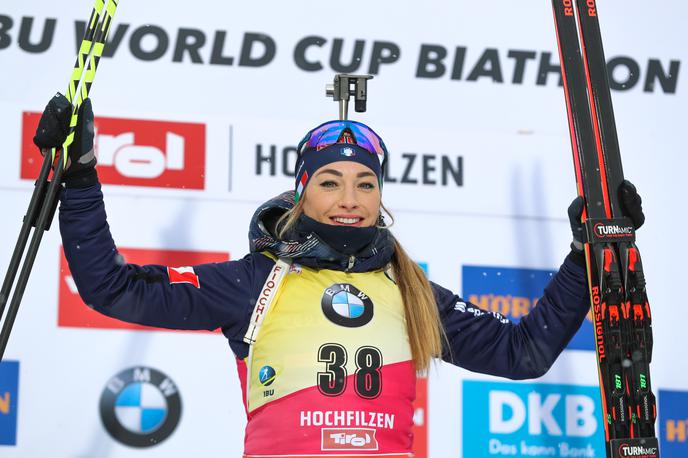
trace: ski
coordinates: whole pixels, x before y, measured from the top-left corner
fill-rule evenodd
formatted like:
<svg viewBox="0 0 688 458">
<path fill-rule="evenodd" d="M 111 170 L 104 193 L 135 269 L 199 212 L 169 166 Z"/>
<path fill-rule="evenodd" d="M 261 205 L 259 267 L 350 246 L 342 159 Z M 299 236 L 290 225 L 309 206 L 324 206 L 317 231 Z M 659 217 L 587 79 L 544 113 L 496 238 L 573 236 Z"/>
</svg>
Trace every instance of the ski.
<svg viewBox="0 0 688 458">
<path fill-rule="evenodd" d="M 651 389 L 649 367 L 651 361 L 652 345 L 651 315 L 645 286 L 645 279 L 639 252 L 634 241 L 619 243 L 619 249 L 625 297 L 623 312 L 629 329 L 627 354 L 631 362 L 631 386 L 634 391 L 630 393 L 635 407 L 635 435 L 640 438 L 655 437 L 656 401 Z M 624 178 L 607 72 L 595 0 L 587 0 L 585 4 L 578 2 L 579 25 L 591 105 L 594 109 L 593 118 L 596 122 L 596 137 L 605 159 L 604 165 L 610 190 L 618 188 Z M 612 205 L 611 210 L 614 217 L 621 217 L 620 207 Z"/>
<path fill-rule="evenodd" d="M 585 250 L 594 326 L 607 457 L 659 457 L 654 428 L 656 414 L 655 399 L 650 387 L 649 366 L 652 348 L 651 317 L 645 289 L 645 281 L 632 223 L 623 217 L 618 196 L 619 187 L 624 179 L 595 0 L 552 0 L 553 7 L 578 190 L 587 203 L 581 219 L 588 230 Z"/>
</svg>

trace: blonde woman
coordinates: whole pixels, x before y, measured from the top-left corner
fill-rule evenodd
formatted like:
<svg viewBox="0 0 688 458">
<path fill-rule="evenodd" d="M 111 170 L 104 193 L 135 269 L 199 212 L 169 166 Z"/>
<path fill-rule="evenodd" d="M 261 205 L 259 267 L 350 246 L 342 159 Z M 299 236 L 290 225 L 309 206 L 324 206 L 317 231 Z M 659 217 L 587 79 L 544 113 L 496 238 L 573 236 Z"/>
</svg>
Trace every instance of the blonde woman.
<svg viewBox="0 0 688 458">
<path fill-rule="evenodd" d="M 109 231 L 93 156 L 92 111 L 88 103 L 82 113 L 61 200 L 60 226 L 65 252 L 75 282 L 84 302 L 103 314 L 129 322 L 174 329 L 221 329 L 236 357 L 248 416 L 244 448 L 246 457 L 309 456 L 364 456 L 409 457 L 412 449 L 412 406 L 417 372 L 425 370 L 435 357 L 471 370 L 516 379 L 539 377 L 545 373 L 579 327 L 589 309 L 583 255 L 573 248 L 534 310 L 515 325 L 496 313 L 485 312 L 440 286 L 430 282 L 389 231 L 382 217 L 382 190 L 384 163 L 388 154 L 383 142 L 369 127 L 354 121 L 330 121 L 309 132 L 298 147 L 295 189 L 264 204 L 256 212 L 250 226 L 250 253 L 241 260 L 187 267 L 122 264 Z M 60 145 L 66 124 L 67 100 L 56 96 L 46 108 L 34 142 L 42 148 Z M 579 228 L 581 202 L 577 199 L 571 209 L 574 237 Z"/>
</svg>

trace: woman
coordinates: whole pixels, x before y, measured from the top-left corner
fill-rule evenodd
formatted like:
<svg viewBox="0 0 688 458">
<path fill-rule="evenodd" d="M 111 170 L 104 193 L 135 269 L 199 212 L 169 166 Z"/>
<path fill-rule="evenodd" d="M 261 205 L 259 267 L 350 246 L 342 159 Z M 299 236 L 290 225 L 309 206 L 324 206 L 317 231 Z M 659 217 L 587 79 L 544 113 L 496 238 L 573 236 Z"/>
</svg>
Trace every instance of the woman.
<svg viewBox="0 0 688 458">
<path fill-rule="evenodd" d="M 250 225 L 250 253 L 241 260 L 188 267 L 143 266 L 121 263 L 108 227 L 93 154 L 93 114 L 88 99 L 83 105 L 61 199 L 60 224 L 65 253 L 76 285 L 85 303 L 103 314 L 129 322 L 175 329 L 221 329 L 237 359 L 248 417 L 245 439 L 245 456 L 305 456 L 322 455 L 411 456 L 412 405 L 417 371 L 426 370 L 432 358 L 440 358 L 470 370 L 516 379 L 535 378 L 545 373 L 579 327 L 589 309 L 583 256 L 578 242 L 551 281 L 537 307 L 516 326 L 497 313 L 486 313 L 426 278 L 389 231 L 382 216 L 381 197 L 386 150 L 383 141 L 363 123 L 330 121 L 309 132 L 299 146 L 295 190 L 268 201 L 257 210 Z M 66 131 L 70 103 L 59 94 L 47 105 L 34 140 L 41 149 L 60 145 Z M 578 197 L 569 209 L 574 237 L 579 239 L 582 200 Z M 634 187 L 623 188 L 635 216 L 643 214 Z"/>
</svg>

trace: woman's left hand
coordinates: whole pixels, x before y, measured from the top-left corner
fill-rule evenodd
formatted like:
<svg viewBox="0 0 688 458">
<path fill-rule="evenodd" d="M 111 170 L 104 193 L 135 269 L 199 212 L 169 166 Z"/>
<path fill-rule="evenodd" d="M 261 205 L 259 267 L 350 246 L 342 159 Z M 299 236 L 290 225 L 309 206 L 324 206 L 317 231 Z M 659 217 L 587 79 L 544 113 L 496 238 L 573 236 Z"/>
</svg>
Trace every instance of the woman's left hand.
<svg viewBox="0 0 688 458">
<path fill-rule="evenodd" d="M 630 181 L 624 180 L 619 187 L 618 194 L 623 214 L 632 221 L 635 229 L 639 229 L 645 222 L 645 216 L 642 209 L 642 200 L 635 187 Z M 578 196 L 572 202 L 568 208 L 568 214 L 573 236 L 573 248 L 582 251 L 585 238 L 585 229 L 581 221 L 581 217 L 584 206 L 584 197 Z"/>
</svg>

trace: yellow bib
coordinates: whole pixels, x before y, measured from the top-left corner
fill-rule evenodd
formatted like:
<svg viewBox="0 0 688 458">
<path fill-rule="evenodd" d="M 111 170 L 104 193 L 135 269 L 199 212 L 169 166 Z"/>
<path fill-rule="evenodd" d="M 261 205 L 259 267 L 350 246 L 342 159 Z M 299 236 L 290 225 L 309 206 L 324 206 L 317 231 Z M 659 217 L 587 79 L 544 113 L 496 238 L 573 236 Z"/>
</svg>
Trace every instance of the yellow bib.
<svg viewBox="0 0 688 458">
<path fill-rule="evenodd" d="M 389 452 L 410 452 L 410 431 L 412 424 L 412 404 L 415 394 L 415 376 L 407 334 L 402 300 L 398 287 L 383 271 L 352 273 L 330 270 L 317 270 L 292 264 L 269 308 L 247 362 L 247 407 L 249 420 L 246 433 L 246 454 L 273 453 L 362 452 L 368 454 L 373 450 Z"/>
</svg>

